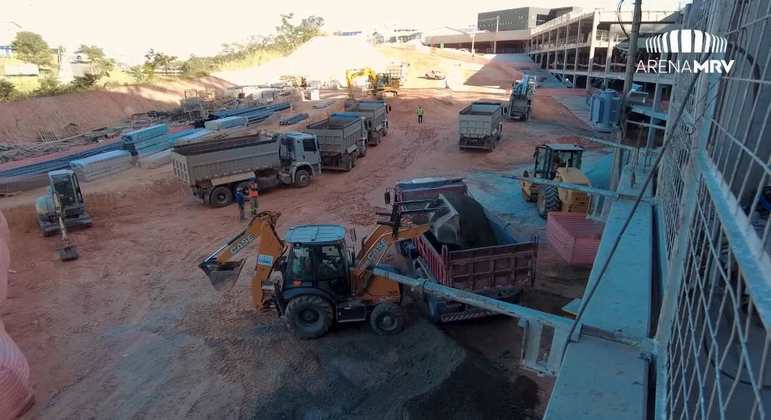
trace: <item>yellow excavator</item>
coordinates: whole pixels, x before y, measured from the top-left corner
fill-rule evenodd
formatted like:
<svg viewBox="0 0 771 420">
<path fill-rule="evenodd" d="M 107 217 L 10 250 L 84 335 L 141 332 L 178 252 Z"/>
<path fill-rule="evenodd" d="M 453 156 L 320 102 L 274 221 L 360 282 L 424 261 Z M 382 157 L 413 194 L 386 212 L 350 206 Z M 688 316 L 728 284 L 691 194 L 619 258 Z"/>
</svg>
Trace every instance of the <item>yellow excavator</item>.
<svg viewBox="0 0 771 420">
<path fill-rule="evenodd" d="M 379 216 L 388 216 L 388 220 L 380 221 L 373 233 L 363 240 L 358 254 L 345 240 L 345 229 L 338 225 L 301 225 L 291 228 L 282 241 L 275 230 L 280 213 L 267 211 L 256 214 L 245 229 L 205 259 L 199 266 L 206 273 L 216 290 L 233 287 L 246 260 L 232 260 L 245 248 L 255 242 L 259 242 L 255 271 L 251 281 L 252 300 L 258 311 L 274 306 L 280 316 L 284 316 L 297 336 L 301 338 L 315 338 L 323 336 L 333 324 L 368 320 L 373 330 L 382 336 L 399 333 L 404 326 L 404 316 L 400 305 L 401 293 L 399 284 L 373 274 L 372 270 L 381 260 L 394 243 L 418 237 L 428 230 L 428 225 L 404 225 L 410 222 L 402 218 L 406 213 L 429 212 L 435 209 L 402 210 L 401 204 L 395 203 L 390 213 L 378 213 Z"/>
<path fill-rule="evenodd" d="M 374 96 L 383 96 L 386 94 L 398 95 L 399 82 L 395 80 L 392 81 L 390 76 L 386 73 L 377 73 L 373 68 L 365 67 L 365 68 L 346 70 L 346 76 L 350 99 L 355 99 L 354 88 L 356 79 L 360 77 L 366 76 L 368 80 L 367 85 L 367 89 L 370 94 Z"/>
</svg>

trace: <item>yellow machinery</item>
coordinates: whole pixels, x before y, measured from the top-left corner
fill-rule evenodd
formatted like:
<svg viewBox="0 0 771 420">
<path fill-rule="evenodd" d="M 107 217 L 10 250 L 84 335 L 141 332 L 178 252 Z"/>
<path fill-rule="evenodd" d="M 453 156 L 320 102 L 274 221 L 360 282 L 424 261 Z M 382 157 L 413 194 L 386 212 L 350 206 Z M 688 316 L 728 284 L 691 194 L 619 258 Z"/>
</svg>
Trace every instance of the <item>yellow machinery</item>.
<svg viewBox="0 0 771 420">
<path fill-rule="evenodd" d="M 365 76 L 367 77 L 367 91 L 374 96 L 382 96 L 388 93 L 398 95 L 399 79 L 393 79 L 386 73 L 378 73 L 371 68 L 367 67 L 366 68 L 346 70 L 346 76 L 349 92 L 349 98 L 355 99 L 354 90 L 356 79 Z"/>
<path fill-rule="evenodd" d="M 369 320 L 372 329 L 379 334 L 395 334 L 402 330 L 404 318 L 400 305 L 401 295 L 398 284 L 371 273 L 394 243 L 419 236 L 428 229 L 427 225 L 402 226 L 401 206 L 395 204 L 388 220 L 379 222 L 373 233 L 363 241 L 358 253 L 346 243 L 344 227 L 337 225 L 302 225 L 291 228 L 282 241 L 274 229 L 281 213 L 263 212 L 256 215 L 244 230 L 204 260 L 199 266 L 207 275 L 215 288 L 219 290 L 234 285 L 246 260 L 231 260 L 241 251 L 253 242 L 259 242 L 255 272 L 251 282 L 252 301 L 258 310 L 274 305 L 280 315 L 284 316 L 295 333 L 302 338 L 315 338 L 324 335 L 333 324 Z"/>
<path fill-rule="evenodd" d="M 531 177 L 572 184 L 590 186 L 589 180 L 581 170 L 583 148 L 575 144 L 549 144 L 538 146 L 534 155 L 534 166 L 532 176 L 526 169 L 522 175 L 526 178 Z M 577 191 L 546 184 L 540 185 L 523 180 L 521 185 L 524 198 L 528 201 L 537 202 L 538 213 L 545 218 L 549 211 L 563 211 L 583 213 L 588 213 L 590 205 L 590 198 L 585 192 Z"/>
</svg>

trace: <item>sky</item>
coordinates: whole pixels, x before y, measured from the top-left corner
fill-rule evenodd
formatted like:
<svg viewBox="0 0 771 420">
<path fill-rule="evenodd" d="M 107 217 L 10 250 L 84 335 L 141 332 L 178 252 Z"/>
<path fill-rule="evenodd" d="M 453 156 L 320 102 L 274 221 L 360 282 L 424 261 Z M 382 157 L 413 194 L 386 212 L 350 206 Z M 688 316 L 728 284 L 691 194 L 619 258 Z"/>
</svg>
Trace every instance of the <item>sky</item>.
<svg viewBox="0 0 771 420">
<path fill-rule="evenodd" d="M 576 6 L 588 10 L 599 8 L 615 8 L 618 0 L 549 0 L 485 0 L 473 2 L 458 2 L 450 7 L 440 7 L 452 2 L 401 0 L 387 0 L 385 8 L 369 2 L 334 0 L 288 0 L 280 1 L 231 0 L 207 1 L 175 0 L 135 0 L 118 2 L 113 0 L 5 0 L 2 21 L 13 21 L 26 30 L 40 33 L 52 47 L 63 46 L 71 52 L 81 44 L 95 44 L 104 48 L 109 55 L 127 64 L 142 63 L 144 53 L 150 48 L 183 58 L 192 55 L 212 55 L 219 51 L 223 43 L 244 42 L 254 35 L 268 35 L 273 33 L 282 13 L 293 13 L 297 16 L 318 15 L 326 20 L 325 31 L 346 30 L 362 30 L 369 32 L 391 25 L 428 29 L 451 25 L 461 26 L 475 24 L 477 12 L 527 6 L 544 7 Z M 674 10 L 682 0 L 643 0 L 643 10 Z M 623 8 L 631 8 L 632 0 L 625 0 Z"/>
</svg>

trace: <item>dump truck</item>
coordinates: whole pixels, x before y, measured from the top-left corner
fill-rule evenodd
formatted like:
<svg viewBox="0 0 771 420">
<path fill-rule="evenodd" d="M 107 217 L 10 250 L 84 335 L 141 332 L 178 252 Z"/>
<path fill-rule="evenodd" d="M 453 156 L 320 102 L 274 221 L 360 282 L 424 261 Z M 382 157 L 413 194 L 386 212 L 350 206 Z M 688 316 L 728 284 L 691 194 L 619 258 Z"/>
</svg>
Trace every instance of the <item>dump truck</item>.
<svg viewBox="0 0 771 420">
<path fill-rule="evenodd" d="M 387 134 L 389 125 L 388 114 L 390 111 L 390 106 L 381 100 L 363 100 L 350 102 L 346 104 L 346 110 L 352 113 L 356 113 L 365 118 L 365 126 L 367 130 L 367 142 L 369 146 L 377 146 Z"/>
<path fill-rule="evenodd" d="M 501 137 L 503 124 L 503 113 L 501 103 L 477 101 L 469 105 L 460 111 L 459 116 L 459 128 L 460 142 L 459 144 L 461 149 L 482 149 L 490 151 L 494 150 Z"/>
<path fill-rule="evenodd" d="M 522 289 L 534 285 L 537 254 L 537 242 L 533 240 L 518 241 L 503 222 L 469 195 L 462 178 L 426 178 L 399 183 L 393 190 L 386 193 L 386 202 L 390 201 L 391 195 L 402 203 L 404 215 L 416 211 L 421 219 L 427 217 L 420 209 L 433 209 L 427 220 L 417 219 L 412 222 L 418 224 L 429 223 L 429 230 L 411 241 L 401 243 L 399 249 L 411 262 L 414 276 L 421 277 L 440 284 L 511 302 L 518 302 Z M 424 296 L 429 318 L 438 323 L 483 317 L 493 313 L 461 303 L 445 300 L 432 296 Z"/>
<path fill-rule="evenodd" d="M 367 149 L 367 131 L 365 125 L 365 118 L 351 113 L 331 113 L 327 119 L 309 124 L 306 128 L 306 132 L 315 136 L 318 140 L 322 168 L 327 169 L 350 171 L 355 165 L 357 159 L 366 155 Z"/>
<path fill-rule="evenodd" d="M 270 136 L 250 135 L 175 146 L 171 154 L 172 165 L 175 176 L 190 186 L 194 195 L 205 203 L 213 207 L 222 207 L 232 203 L 236 189 L 244 188 L 253 180 L 257 181 L 258 189 L 262 190 L 283 184 L 299 187 L 307 186 L 313 177 L 321 174 L 321 161 L 318 141 L 313 134 L 294 132 L 287 132 Z"/>
<path fill-rule="evenodd" d="M 532 99 L 535 93 L 536 81 L 535 76 L 524 75 L 523 80 L 517 80 L 512 86 L 512 90 L 506 111 L 506 117 L 511 120 L 518 119 L 525 121 L 529 119 L 532 111 Z"/>
</svg>

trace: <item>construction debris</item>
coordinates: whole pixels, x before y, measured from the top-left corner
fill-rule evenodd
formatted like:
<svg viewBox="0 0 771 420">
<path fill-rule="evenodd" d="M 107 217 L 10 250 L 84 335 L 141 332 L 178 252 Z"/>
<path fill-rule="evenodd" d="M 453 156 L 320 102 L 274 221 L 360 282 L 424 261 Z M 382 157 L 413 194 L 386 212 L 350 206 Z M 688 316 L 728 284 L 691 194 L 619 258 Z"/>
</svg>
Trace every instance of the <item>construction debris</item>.
<svg viewBox="0 0 771 420">
<path fill-rule="evenodd" d="M 282 119 L 279 124 L 282 125 L 293 125 L 308 118 L 309 118 L 309 114 L 305 113 L 299 113 L 286 118 Z"/>
</svg>

